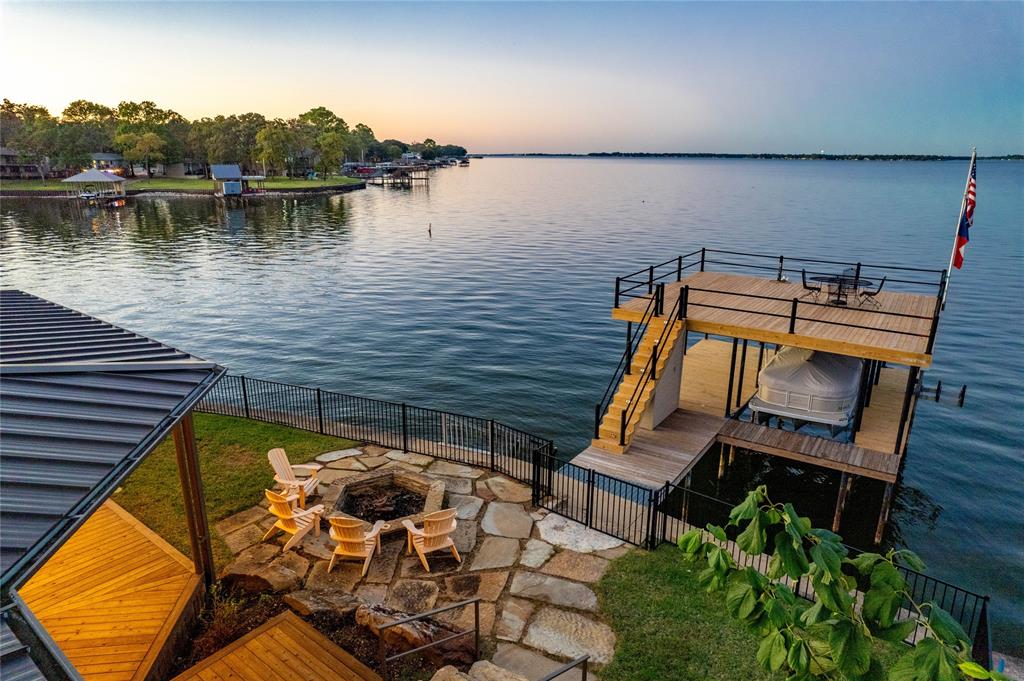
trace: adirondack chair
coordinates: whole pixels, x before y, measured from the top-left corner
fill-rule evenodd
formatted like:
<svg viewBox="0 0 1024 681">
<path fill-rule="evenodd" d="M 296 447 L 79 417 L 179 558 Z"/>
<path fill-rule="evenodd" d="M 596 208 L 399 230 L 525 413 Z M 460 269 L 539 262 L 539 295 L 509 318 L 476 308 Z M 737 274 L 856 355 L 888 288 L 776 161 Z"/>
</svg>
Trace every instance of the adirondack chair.
<svg viewBox="0 0 1024 681">
<path fill-rule="evenodd" d="M 452 508 L 438 511 L 424 516 L 424 527 L 420 531 L 410 520 L 402 520 L 403 525 L 407 530 L 407 554 L 411 553 L 414 548 L 426 571 L 431 572 L 426 556 L 427 553 L 445 549 L 449 549 L 457 561 L 461 563 L 461 558 L 450 535 L 456 529 L 457 523 L 456 519 L 457 509 Z"/>
<path fill-rule="evenodd" d="M 317 505 L 308 509 L 294 508 L 288 497 L 265 489 L 265 495 L 270 505 L 269 510 L 278 519 L 260 541 L 265 541 L 279 531 L 283 531 L 292 535 L 285 545 L 283 550 L 287 551 L 299 543 L 304 536 L 313 528 L 316 537 L 320 535 L 320 527 L 319 522 L 324 510 L 324 505 Z"/>
<path fill-rule="evenodd" d="M 296 495 L 300 507 L 305 509 L 306 497 L 315 494 L 319 481 L 317 477 L 317 471 L 322 467 L 318 464 L 290 464 L 284 449 L 276 448 L 268 451 L 268 459 L 275 473 L 275 481 L 283 487 L 282 491 L 285 496 Z M 296 475 L 297 471 L 305 471 L 300 478 Z"/>
<path fill-rule="evenodd" d="M 382 520 L 378 520 L 368 533 L 362 530 L 362 522 L 356 519 L 339 516 L 328 517 L 331 526 L 330 531 L 330 536 L 337 544 L 327 570 L 330 573 L 338 557 L 350 557 L 365 558 L 362 569 L 362 576 L 366 575 L 374 553 L 380 553 L 380 533 L 386 523 Z"/>
</svg>

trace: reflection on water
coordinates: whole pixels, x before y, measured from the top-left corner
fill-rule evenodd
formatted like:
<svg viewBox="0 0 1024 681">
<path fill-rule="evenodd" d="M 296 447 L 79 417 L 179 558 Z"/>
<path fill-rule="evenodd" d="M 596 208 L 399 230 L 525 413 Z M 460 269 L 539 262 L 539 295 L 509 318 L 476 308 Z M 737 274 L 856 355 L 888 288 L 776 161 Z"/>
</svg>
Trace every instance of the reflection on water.
<svg viewBox="0 0 1024 681">
<path fill-rule="evenodd" d="M 65 201 L 13 199 L 0 203 L 0 280 L 139 331 L 243 373 L 490 417 L 554 438 L 565 455 L 587 445 L 594 407 L 621 352 L 622 327 L 608 316 L 614 277 L 700 246 L 933 267 L 946 266 L 964 170 L 962 163 L 908 163 L 486 159 L 464 168 L 432 172 L 430 188 L 361 191 L 333 197 L 271 198 L 229 203 L 208 198 L 136 198 L 120 211 L 89 209 Z M 1022 579 L 1024 518 L 1018 498 L 1023 487 L 1024 394 L 1019 379 L 1024 360 L 1024 251 L 1019 217 L 1024 213 L 1024 165 L 981 161 L 978 168 L 979 199 L 966 268 L 955 274 L 927 383 L 970 384 L 965 409 L 920 403 L 889 538 L 921 552 L 935 575 L 993 595 L 998 642 L 1010 648 L 1024 639 Z M 763 482 L 829 527 L 839 476 L 740 455 L 723 481 L 716 481 L 717 460 L 703 463 L 698 483 L 734 500 L 752 483 Z M 842 529 L 850 542 L 863 545 L 873 532 L 882 485 L 860 479 L 853 487 Z"/>
</svg>

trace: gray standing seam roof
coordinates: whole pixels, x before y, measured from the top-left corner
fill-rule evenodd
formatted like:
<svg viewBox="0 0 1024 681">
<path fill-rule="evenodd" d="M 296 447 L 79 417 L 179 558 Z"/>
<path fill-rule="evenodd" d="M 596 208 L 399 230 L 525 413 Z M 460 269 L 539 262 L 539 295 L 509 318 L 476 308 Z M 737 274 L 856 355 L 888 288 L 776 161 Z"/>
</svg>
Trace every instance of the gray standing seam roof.
<svg viewBox="0 0 1024 681">
<path fill-rule="evenodd" d="M 211 175 L 214 180 L 240 180 L 243 176 L 239 164 L 211 164 Z"/>
</svg>

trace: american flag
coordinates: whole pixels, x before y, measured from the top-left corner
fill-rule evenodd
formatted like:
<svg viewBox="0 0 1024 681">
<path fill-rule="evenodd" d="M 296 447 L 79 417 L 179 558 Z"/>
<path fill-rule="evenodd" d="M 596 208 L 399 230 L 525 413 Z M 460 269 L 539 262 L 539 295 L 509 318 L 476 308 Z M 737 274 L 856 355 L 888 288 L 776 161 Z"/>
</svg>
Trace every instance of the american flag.
<svg viewBox="0 0 1024 681">
<path fill-rule="evenodd" d="M 969 240 L 969 230 L 973 223 L 973 214 L 976 203 L 976 161 L 973 155 L 964 202 L 964 207 L 957 233 L 953 264 L 957 269 L 961 269 L 963 264 L 965 248 Z"/>
</svg>

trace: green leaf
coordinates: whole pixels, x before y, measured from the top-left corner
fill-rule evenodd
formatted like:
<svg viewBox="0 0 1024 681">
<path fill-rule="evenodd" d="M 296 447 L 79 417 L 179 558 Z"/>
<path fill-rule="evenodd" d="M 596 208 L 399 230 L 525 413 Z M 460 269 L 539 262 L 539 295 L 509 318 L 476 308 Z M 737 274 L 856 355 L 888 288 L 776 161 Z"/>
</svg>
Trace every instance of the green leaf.
<svg viewBox="0 0 1024 681">
<path fill-rule="evenodd" d="M 805 610 L 800 617 L 801 622 L 806 628 L 817 623 L 823 619 L 824 611 L 824 606 L 822 601 L 818 600 L 810 607 Z"/>
<path fill-rule="evenodd" d="M 721 541 L 727 541 L 727 536 L 723 528 L 719 526 L 715 525 L 709 523 L 706 527 L 707 531 L 711 533 L 715 538 Z"/>
<path fill-rule="evenodd" d="M 918 624 L 916 620 L 903 620 L 893 624 L 889 627 L 876 629 L 873 634 L 880 639 L 892 642 L 902 642 L 917 628 Z"/>
<path fill-rule="evenodd" d="M 677 543 L 680 549 L 686 554 L 693 557 L 698 551 L 703 542 L 702 533 L 700 529 L 693 529 L 680 536 Z"/>
<path fill-rule="evenodd" d="M 987 679 L 991 678 L 989 672 L 985 668 L 973 661 L 966 661 L 960 663 L 958 666 L 961 672 L 970 678 L 979 679 Z"/>
<path fill-rule="evenodd" d="M 739 520 L 751 519 L 759 510 L 760 503 L 763 501 L 763 495 L 759 488 L 749 492 L 743 502 L 736 506 L 730 511 L 729 520 L 729 524 L 737 524 Z"/>
<path fill-rule="evenodd" d="M 775 535 L 775 551 L 780 557 L 786 573 L 791 579 L 798 579 L 808 571 L 809 565 L 801 540 L 794 540 L 787 532 L 781 531 Z"/>
<path fill-rule="evenodd" d="M 766 543 L 766 535 L 765 528 L 767 525 L 765 515 L 759 510 L 757 510 L 747 526 L 737 537 L 736 541 L 738 546 L 747 553 L 755 556 L 761 554 L 764 550 Z"/>
<path fill-rule="evenodd" d="M 871 587 L 864 595 L 863 602 L 863 617 L 876 621 L 880 628 L 886 628 L 892 625 L 902 599 L 891 587 L 886 584 Z"/>
<path fill-rule="evenodd" d="M 871 649 L 870 642 L 858 624 L 848 619 L 840 619 L 833 625 L 829 634 L 829 643 L 833 651 L 833 657 L 839 670 L 847 677 L 857 677 L 867 672 L 870 665 L 871 655 Z"/>
<path fill-rule="evenodd" d="M 782 633 L 778 631 L 773 631 L 766 636 L 761 642 L 756 655 L 756 659 L 761 666 L 771 671 L 776 671 L 780 669 L 785 662 L 787 657 L 787 650 L 786 641 Z"/>
<path fill-rule="evenodd" d="M 793 642 L 789 649 L 787 656 L 787 662 L 790 668 L 799 673 L 806 673 L 810 665 L 810 653 L 806 643 L 798 639 Z"/>
<path fill-rule="evenodd" d="M 770 598 L 765 601 L 764 609 L 768 619 L 774 627 L 781 629 L 791 624 L 790 615 L 784 603 L 779 598 Z"/>
<path fill-rule="evenodd" d="M 834 544 L 827 542 L 822 542 L 811 547 L 810 554 L 814 562 L 829 578 L 823 580 L 828 583 L 840 576 L 841 572 L 841 556 L 837 551 Z"/>
<path fill-rule="evenodd" d="M 895 591 L 903 591 L 906 587 L 906 583 L 902 576 L 894 565 L 888 561 L 882 560 L 876 564 L 871 573 L 870 583 L 872 587 L 886 585 Z"/>
<path fill-rule="evenodd" d="M 743 620 L 747 618 L 753 611 L 757 602 L 757 595 L 749 583 L 738 579 L 730 588 L 726 595 L 726 605 L 731 614 L 738 619 Z"/>
<path fill-rule="evenodd" d="M 804 536 L 811 528 L 810 520 L 799 516 L 791 503 L 784 504 L 784 514 L 787 520 L 786 530 L 797 542 L 802 542 Z"/>
<path fill-rule="evenodd" d="M 969 637 L 961 626 L 958 621 L 941 608 L 935 602 L 928 602 L 930 608 L 929 617 L 929 624 L 932 628 L 939 639 L 948 644 L 953 645 L 962 644 L 966 645 L 969 644 Z"/>
<path fill-rule="evenodd" d="M 837 545 L 837 547 L 841 547 L 842 538 L 841 536 L 823 528 L 811 528 L 806 533 L 818 538 L 824 543 L 829 543 Z M 842 549 L 842 552 L 845 556 L 845 549 Z"/>
<path fill-rule="evenodd" d="M 810 673 L 816 676 L 820 676 L 833 671 L 836 667 L 832 656 L 833 652 L 829 644 L 826 640 L 816 638 L 812 638 L 806 641 L 811 654 Z"/>
<path fill-rule="evenodd" d="M 926 565 L 918 555 L 907 549 L 903 549 L 895 553 L 906 566 L 915 571 L 922 572 L 926 569 Z"/>
<path fill-rule="evenodd" d="M 858 571 L 861 575 L 868 575 L 876 563 L 880 560 L 882 560 L 882 556 L 877 553 L 863 553 L 849 561 Z"/>
<path fill-rule="evenodd" d="M 916 648 L 912 648 L 895 663 L 889 667 L 888 677 L 889 681 L 918 681 L 917 652 Z"/>
</svg>

